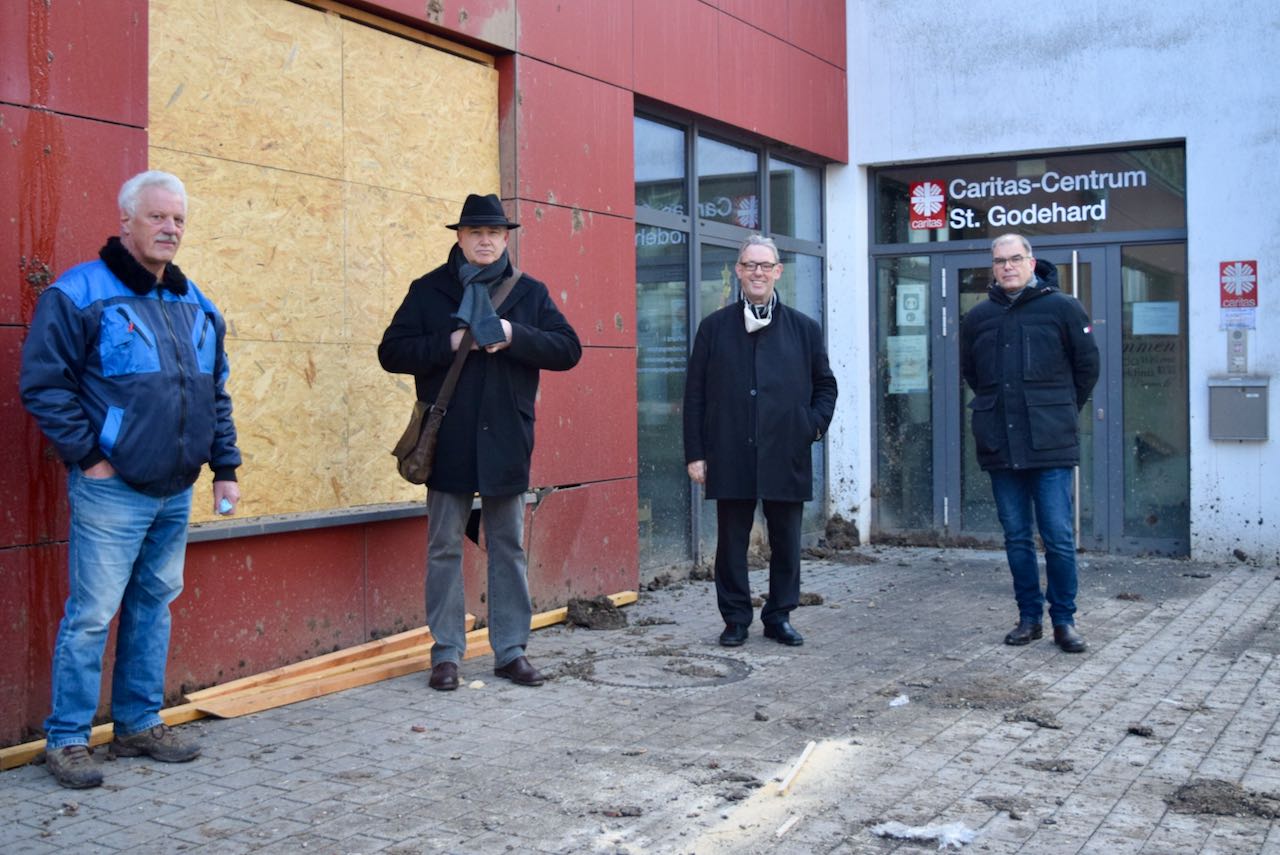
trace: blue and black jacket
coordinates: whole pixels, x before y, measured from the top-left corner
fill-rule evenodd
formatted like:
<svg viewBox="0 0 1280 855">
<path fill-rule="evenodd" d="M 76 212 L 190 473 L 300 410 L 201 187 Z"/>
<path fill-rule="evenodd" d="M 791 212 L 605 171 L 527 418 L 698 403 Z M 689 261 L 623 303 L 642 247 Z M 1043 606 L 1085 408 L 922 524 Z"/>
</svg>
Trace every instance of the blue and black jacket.
<svg viewBox="0 0 1280 855">
<path fill-rule="evenodd" d="M 41 295 L 23 350 L 20 385 L 23 403 L 66 463 L 84 469 L 107 459 L 126 483 L 149 496 L 168 496 L 183 491 L 197 479 L 201 466 L 208 462 L 217 480 L 235 480 L 235 468 L 240 464 L 230 398 L 225 388 L 229 368 L 224 350 L 225 322 L 216 308 L 172 262 L 158 283 L 115 237 L 111 237 L 97 259 L 71 268 Z"/>
</svg>

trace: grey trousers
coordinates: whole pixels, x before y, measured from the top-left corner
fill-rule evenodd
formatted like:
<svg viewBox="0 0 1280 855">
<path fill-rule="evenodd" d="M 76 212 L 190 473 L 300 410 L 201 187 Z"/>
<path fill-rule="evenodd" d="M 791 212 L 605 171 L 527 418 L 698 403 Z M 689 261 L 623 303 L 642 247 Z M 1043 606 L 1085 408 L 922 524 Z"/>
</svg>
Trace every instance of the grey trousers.
<svg viewBox="0 0 1280 855">
<path fill-rule="evenodd" d="M 482 497 L 482 522 L 487 553 L 488 601 L 488 623 L 495 667 L 501 667 L 524 654 L 530 632 L 532 609 L 528 591 L 526 558 L 523 547 L 524 495 L 517 494 L 512 496 Z M 428 490 L 428 563 L 426 579 L 426 616 L 433 637 L 432 664 L 461 661 L 465 650 L 465 607 L 462 564 L 464 530 L 473 505 L 473 495 Z"/>
</svg>

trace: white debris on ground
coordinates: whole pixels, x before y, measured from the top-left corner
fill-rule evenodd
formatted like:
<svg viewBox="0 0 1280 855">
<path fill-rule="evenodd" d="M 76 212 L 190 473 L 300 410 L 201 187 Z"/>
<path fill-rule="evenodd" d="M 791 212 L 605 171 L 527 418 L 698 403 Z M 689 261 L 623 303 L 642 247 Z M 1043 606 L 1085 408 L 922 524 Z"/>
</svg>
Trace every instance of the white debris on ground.
<svg viewBox="0 0 1280 855">
<path fill-rule="evenodd" d="M 940 825 L 908 826 L 898 821 L 889 821 L 874 826 L 869 829 L 876 836 L 924 842 L 938 841 L 938 850 L 954 846 L 957 850 L 974 840 L 978 833 L 960 822 L 949 823 Z"/>
</svg>

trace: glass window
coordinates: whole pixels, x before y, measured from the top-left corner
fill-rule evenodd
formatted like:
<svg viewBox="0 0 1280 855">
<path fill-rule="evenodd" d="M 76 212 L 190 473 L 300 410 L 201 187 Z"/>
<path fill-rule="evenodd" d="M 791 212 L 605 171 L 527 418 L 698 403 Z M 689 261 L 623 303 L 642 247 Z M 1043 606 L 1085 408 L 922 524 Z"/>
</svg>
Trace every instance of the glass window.
<svg viewBox="0 0 1280 855">
<path fill-rule="evenodd" d="M 637 282 L 637 364 L 639 547 L 645 566 L 661 566 L 688 561 L 690 536 L 690 488 L 684 461 L 681 413 L 688 351 L 688 243 L 684 232 L 639 225 L 636 232 Z"/>
<path fill-rule="evenodd" d="M 821 244 L 822 215 L 821 170 L 768 156 L 768 148 L 701 135 L 697 123 L 682 124 L 634 117 L 636 198 L 638 414 L 638 467 L 640 562 L 643 569 L 654 569 L 688 560 L 692 552 L 707 561 L 715 550 L 715 502 L 690 503 L 694 495 L 684 467 L 681 409 L 691 324 L 738 299 L 736 234 L 761 233 L 765 227 L 762 207 L 761 163 L 770 163 L 772 193 L 778 196 L 769 215 L 778 221 L 774 234 Z M 777 287 L 782 301 L 823 323 L 824 257 L 785 251 L 780 260 L 786 265 Z M 825 444 L 814 445 L 815 501 L 805 506 L 805 532 L 821 532 L 825 522 Z M 672 230 L 673 221 L 657 212 L 690 217 L 688 224 Z M 702 543 L 692 541 L 696 525 Z"/>
<path fill-rule="evenodd" d="M 1122 299 L 1123 333 L 1122 350 L 1124 434 L 1124 532 L 1127 537 L 1188 539 L 1189 533 L 1189 431 L 1186 406 L 1188 398 L 1187 281 L 1185 244 L 1123 247 L 1122 252 Z"/>
<path fill-rule="evenodd" d="M 697 140 L 696 157 L 698 180 L 698 216 L 702 219 L 734 225 L 749 229 L 760 229 L 761 223 L 759 176 L 760 154 L 755 150 L 725 143 L 700 135 Z"/>
<path fill-rule="evenodd" d="M 701 270 L 699 288 L 699 318 L 703 319 L 715 311 L 728 305 L 739 298 L 738 285 L 735 268 L 738 252 L 736 248 L 704 244 L 701 248 Z"/>
<path fill-rule="evenodd" d="M 682 215 L 687 215 L 687 192 L 685 166 L 685 132 L 681 129 L 636 116 L 634 123 L 635 145 L 635 169 L 636 205 Z"/>
<path fill-rule="evenodd" d="M 821 173 L 817 168 L 802 166 L 775 158 L 769 158 L 770 228 L 772 233 L 786 235 L 816 242 L 822 242 Z"/>
<path fill-rule="evenodd" d="M 931 402 L 932 371 L 929 326 L 930 261 L 927 256 L 878 259 L 876 263 L 877 327 L 876 395 L 880 402 L 876 481 L 880 529 L 890 531 L 928 530 L 933 528 L 933 440 Z"/>
</svg>

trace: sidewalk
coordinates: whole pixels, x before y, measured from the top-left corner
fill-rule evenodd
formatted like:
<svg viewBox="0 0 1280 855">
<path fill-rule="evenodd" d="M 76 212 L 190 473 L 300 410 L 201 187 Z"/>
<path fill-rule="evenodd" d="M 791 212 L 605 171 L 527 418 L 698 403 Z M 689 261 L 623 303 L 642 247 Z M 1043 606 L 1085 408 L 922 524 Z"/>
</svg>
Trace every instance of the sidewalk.
<svg viewBox="0 0 1280 855">
<path fill-rule="evenodd" d="M 791 649 L 761 638 L 758 623 L 744 648 L 721 649 L 712 584 L 692 581 L 641 594 L 624 630 L 596 631 L 561 626 L 534 632 L 529 657 L 556 678 L 539 688 L 517 687 L 493 677 L 491 657 L 464 662 L 459 692 L 433 693 L 420 673 L 233 720 L 205 720 L 182 727 L 203 741 L 205 755 L 191 764 L 167 766 L 139 758 L 104 763 L 105 787 L 82 792 L 59 788 L 41 765 L 0 773 L 0 815 L 8 817 L 0 846 L 7 853 L 472 853 L 912 853 L 936 851 L 938 843 L 876 837 L 870 828 L 892 820 L 916 828 L 958 823 L 978 834 L 962 851 L 989 853 L 1280 853 L 1280 803 L 1264 796 L 1280 793 L 1280 665 L 1280 583 L 1277 568 L 1083 555 L 1077 624 L 1091 646 L 1085 655 L 1061 654 L 1048 638 L 1017 649 L 1000 643 L 1017 618 L 1002 552 L 867 547 L 855 555 L 873 563 L 805 562 L 803 589 L 824 601 L 792 614 L 806 646 Z M 1191 792 L 1189 810 L 1225 809 L 1241 816 L 1175 812 L 1166 801 L 1197 778 L 1227 783 Z M 779 781 L 794 771 L 788 791 L 779 795 Z"/>
</svg>

